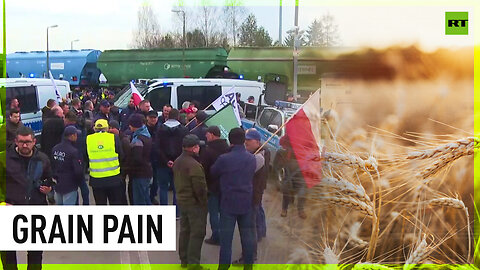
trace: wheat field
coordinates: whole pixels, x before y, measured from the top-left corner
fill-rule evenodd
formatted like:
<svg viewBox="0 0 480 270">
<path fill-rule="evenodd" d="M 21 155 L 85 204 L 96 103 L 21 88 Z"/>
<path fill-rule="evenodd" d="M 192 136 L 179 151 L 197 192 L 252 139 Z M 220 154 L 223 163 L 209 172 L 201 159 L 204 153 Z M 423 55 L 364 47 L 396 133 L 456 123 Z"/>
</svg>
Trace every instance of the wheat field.
<svg viewBox="0 0 480 270">
<path fill-rule="evenodd" d="M 322 88 L 322 107 L 328 107 L 322 118 L 322 136 L 326 147 L 320 184 L 308 190 L 306 208 L 307 219 L 275 219 L 276 223 L 284 232 L 298 239 L 289 259 L 291 263 L 338 264 L 338 268 L 356 268 L 364 264 L 378 264 L 366 268 L 392 269 L 411 269 L 430 264 L 464 264 L 473 263 L 474 245 L 473 229 L 474 209 L 473 159 L 480 146 L 480 138 L 474 136 L 473 79 L 444 79 L 408 81 L 404 80 L 367 82 L 358 80 L 342 80 L 342 87 L 331 90 Z"/>
</svg>

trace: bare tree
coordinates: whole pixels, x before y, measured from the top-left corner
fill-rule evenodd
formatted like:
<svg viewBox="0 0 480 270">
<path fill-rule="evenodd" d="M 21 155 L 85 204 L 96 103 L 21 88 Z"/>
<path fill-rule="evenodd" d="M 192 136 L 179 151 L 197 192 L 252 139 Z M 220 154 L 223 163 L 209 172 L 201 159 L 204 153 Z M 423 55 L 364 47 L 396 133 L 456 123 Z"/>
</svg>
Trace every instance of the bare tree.
<svg viewBox="0 0 480 270">
<path fill-rule="evenodd" d="M 338 26 L 335 22 L 333 15 L 329 14 L 324 15 L 318 20 L 316 19 L 312 22 L 307 31 L 307 36 L 308 42 L 306 43 L 310 46 L 316 46 L 329 47 L 337 45 L 340 43 L 340 40 L 338 32 Z"/>
<path fill-rule="evenodd" d="M 147 3 L 144 3 L 139 9 L 137 13 L 138 19 L 137 24 L 137 28 L 134 32 L 133 39 L 133 47 L 142 49 L 155 48 L 160 46 L 161 39 L 161 35 L 160 28 L 157 18 L 153 11 L 151 6 Z"/>
<path fill-rule="evenodd" d="M 218 7 L 212 6 L 210 0 L 201 0 L 201 7 L 199 10 L 198 23 L 198 27 L 202 32 L 205 38 L 205 42 L 204 46 L 207 47 L 211 46 L 210 42 L 212 38 L 216 35 L 218 22 L 220 20 Z"/>
<path fill-rule="evenodd" d="M 237 42 L 237 37 L 241 23 L 244 19 L 247 13 L 247 9 L 242 5 L 242 0 L 225 0 L 224 9 L 225 33 L 231 33 L 232 36 L 233 46 L 236 46 Z"/>
</svg>

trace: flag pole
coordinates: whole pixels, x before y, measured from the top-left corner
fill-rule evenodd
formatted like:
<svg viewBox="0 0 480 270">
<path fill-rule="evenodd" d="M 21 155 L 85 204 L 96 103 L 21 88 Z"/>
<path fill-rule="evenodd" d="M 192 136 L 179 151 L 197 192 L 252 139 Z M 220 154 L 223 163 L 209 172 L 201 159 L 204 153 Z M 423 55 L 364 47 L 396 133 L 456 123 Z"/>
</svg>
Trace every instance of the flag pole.
<svg viewBox="0 0 480 270">
<path fill-rule="evenodd" d="M 298 112 L 299 111 L 303 108 L 305 104 L 307 104 L 310 99 L 316 92 L 309 98 L 309 99 L 302 104 L 301 105 L 293 115 L 293 116 L 288 119 L 281 125 L 278 130 L 269 137 L 267 141 L 264 142 L 260 148 L 258 148 L 254 154 L 256 154 L 263 149 L 268 142 L 276 135 L 277 135 L 282 128 L 295 116 Z M 320 89 L 316 90 L 319 91 L 320 91 Z"/>
</svg>

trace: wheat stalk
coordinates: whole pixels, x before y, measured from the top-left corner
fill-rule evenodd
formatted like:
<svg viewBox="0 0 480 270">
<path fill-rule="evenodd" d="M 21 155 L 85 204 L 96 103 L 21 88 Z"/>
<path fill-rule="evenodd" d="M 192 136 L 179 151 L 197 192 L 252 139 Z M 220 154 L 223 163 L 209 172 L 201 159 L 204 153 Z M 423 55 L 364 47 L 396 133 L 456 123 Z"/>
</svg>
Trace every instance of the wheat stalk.
<svg viewBox="0 0 480 270">
<path fill-rule="evenodd" d="M 339 263 L 339 259 L 338 257 L 331 248 L 327 246 L 324 250 L 323 252 L 323 256 L 326 264 L 337 264 Z"/>
<path fill-rule="evenodd" d="M 432 159 L 433 158 L 437 159 L 430 165 L 417 175 L 425 179 L 432 176 L 439 172 L 449 164 L 454 161 L 464 156 L 473 155 L 475 151 L 479 146 L 480 139 L 475 137 L 467 137 L 469 138 L 460 139 L 448 144 L 442 145 L 436 148 L 422 151 L 411 152 L 407 154 L 407 159 L 414 160 Z"/>
<path fill-rule="evenodd" d="M 351 196 L 356 198 L 362 201 L 367 203 L 371 203 L 371 201 L 369 197 L 366 193 L 364 189 L 361 185 L 356 185 L 350 182 L 340 178 L 340 179 L 329 177 L 327 178 L 323 178 L 321 182 L 320 181 L 320 186 L 326 187 L 334 189 L 340 193 L 341 194 Z"/>
<path fill-rule="evenodd" d="M 369 159 L 365 160 L 364 160 L 357 156 L 353 155 L 339 153 L 331 152 L 326 152 L 324 158 L 325 161 L 330 163 L 341 164 L 345 165 L 352 168 L 361 169 L 372 171 L 376 170 L 378 166 L 377 162 L 374 157 L 369 157 Z"/>
<path fill-rule="evenodd" d="M 369 217 L 375 217 L 375 213 L 374 213 L 372 204 L 370 203 L 366 203 L 355 198 L 348 196 L 338 197 L 340 196 L 325 196 L 320 199 L 331 203 L 335 205 L 338 205 L 351 208 L 363 213 L 364 214 Z"/>
<path fill-rule="evenodd" d="M 419 243 L 415 249 L 410 255 L 405 262 L 405 265 L 403 266 L 403 270 L 408 270 L 412 268 L 417 264 L 421 263 L 428 255 L 428 245 L 426 241 L 426 235 L 424 235 L 421 242 Z"/>
</svg>

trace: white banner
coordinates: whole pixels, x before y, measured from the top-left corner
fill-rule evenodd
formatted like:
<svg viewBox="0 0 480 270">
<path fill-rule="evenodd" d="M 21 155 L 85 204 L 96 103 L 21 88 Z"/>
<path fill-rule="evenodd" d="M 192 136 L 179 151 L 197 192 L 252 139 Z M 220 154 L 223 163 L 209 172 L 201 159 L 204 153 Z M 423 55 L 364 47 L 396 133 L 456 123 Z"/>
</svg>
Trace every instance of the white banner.
<svg viewBox="0 0 480 270">
<path fill-rule="evenodd" d="M 239 126 L 241 126 L 242 125 L 238 107 L 238 104 L 236 98 L 236 94 L 235 87 L 232 87 L 228 92 L 222 95 L 215 100 L 212 104 L 212 105 L 217 111 L 221 109 L 230 103 L 232 104 Z"/>
<path fill-rule="evenodd" d="M 175 206 L 0 206 L 0 250 L 8 251 L 17 250 L 106 251 L 118 251 L 122 250 L 141 251 L 176 251 L 176 221 Z"/>
</svg>

